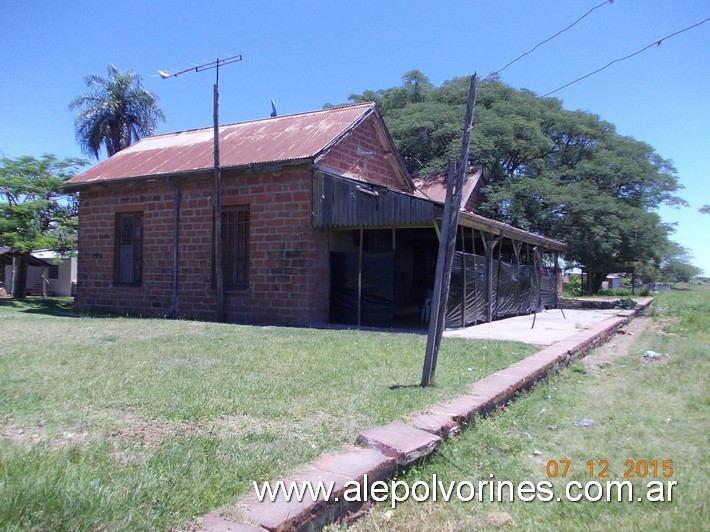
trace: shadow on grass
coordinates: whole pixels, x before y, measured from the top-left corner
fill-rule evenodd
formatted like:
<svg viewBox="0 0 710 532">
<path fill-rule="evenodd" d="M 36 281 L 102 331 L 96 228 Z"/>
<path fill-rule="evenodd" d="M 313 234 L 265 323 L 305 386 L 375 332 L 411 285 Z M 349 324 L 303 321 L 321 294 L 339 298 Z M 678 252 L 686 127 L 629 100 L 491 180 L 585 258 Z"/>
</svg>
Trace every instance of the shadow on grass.
<svg viewBox="0 0 710 532">
<path fill-rule="evenodd" d="M 83 317 L 114 317 L 105 313 L 101 314 L 87 313 L 73 309 L 73 298 L 60 298 L 29 296 L 22 299 L 18 299 L 10 297 L 0 298 L 0 308 L 11 308 L 23 313 L 32 314 L 39 314 L 60 317 L 82 318 Z"/>
<path fill-rule="evenodd" d="M 393 384 L 395 385 L 390 385 L 388 388 L 391 390 L 403 389 L 416 388 L 424 388 L 419 384 Z"/>
</svg>

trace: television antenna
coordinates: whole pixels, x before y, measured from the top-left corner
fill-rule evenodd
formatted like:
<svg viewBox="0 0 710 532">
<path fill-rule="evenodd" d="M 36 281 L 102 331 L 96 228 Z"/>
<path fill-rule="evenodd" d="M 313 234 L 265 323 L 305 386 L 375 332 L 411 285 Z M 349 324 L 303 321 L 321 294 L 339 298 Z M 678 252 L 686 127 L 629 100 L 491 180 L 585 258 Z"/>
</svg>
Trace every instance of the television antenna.
<svg viewBox="0 0 710 532">
<path fill-rule="evenodd" d="M 158 74 L 164 79 L 175 77 L 191 72 L 198 72 L 215 69 L 216 73 L 214 88 L 213 124 L 214 132 L 214 238 L 215 262 L 216 307 L 216 321 L 220 322 L 224 321 L 224 281 L 222 257 L 221 236 L 222 230 L 221 195 L 222 185 L 219 146 L 219 68 L 242 60 L 242 55 L 237 55 L 191 67 L 175 73 L 171 73 L 158 69 Z"/>
</svg>

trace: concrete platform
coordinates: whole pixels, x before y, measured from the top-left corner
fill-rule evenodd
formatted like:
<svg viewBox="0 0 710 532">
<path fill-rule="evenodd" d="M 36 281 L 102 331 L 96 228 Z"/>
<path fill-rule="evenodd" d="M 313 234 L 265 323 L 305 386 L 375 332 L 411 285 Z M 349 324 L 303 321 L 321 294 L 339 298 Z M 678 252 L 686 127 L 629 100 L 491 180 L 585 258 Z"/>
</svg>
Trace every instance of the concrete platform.
<svg viewBox="0 0 710 532">
<path fill-rule="evenodd" d="M 605 321 L 624 315 L 622 309 L 616 309 L 564 310 L 565 319 L 560 309 L 553 309 L 537 314 L 533 328 L 533 315 L 520 316 L 477 325 L 463 329 L 445 331 L 443 336 L 454 338 L 498 340 L 516 341 L 535 345 L 548 346 L 569 338 L 584 330 L 588 330 Z"/>
</svg>

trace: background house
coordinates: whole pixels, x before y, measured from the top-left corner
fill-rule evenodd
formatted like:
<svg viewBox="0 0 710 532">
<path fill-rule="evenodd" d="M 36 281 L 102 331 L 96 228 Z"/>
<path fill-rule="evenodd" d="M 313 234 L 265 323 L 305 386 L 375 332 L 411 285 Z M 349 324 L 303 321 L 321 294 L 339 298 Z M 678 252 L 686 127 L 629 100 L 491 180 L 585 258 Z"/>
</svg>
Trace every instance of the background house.
<svg viewBox="0 0 710 532">
<path fill-rule="evenodd" d="M 615 274 L 610 274 L 606 276 L 605 281 L 602 282 L 602 288 L 607 289 L 618 289 L 622 288 L 622 280 L 626 277 L 621 274 L 617 274 L 613 273 Z"/>
<path fill-rule="evenodd" d="M 363 104 L 222 126 L 220 130 L 222 177 L 222 249 L 225 284 L 225 317 L 232 322 L 293 325 L 318 325 L 330 322 L 385 326 L 408 320 L 418 321 L 433 281 L 438 245 L 438 225 L 444 208 L 432 190 L 416 189 L 374 104 Z M 213 130 L 209 128 L 145 138 L 69 181 L 66 188 L 80 193 L 79 265 L 76 305 L 80 308 L 209 319 L 216 316 L 214 273 Z M 452 325 L 460 325 L 532 310 L 541 296 L 543 257 L 563 250 L 565 245 L 465 211 L 460 218 L 459 262 L 463 267 L 451 287 L 461 286 L 459 295 L 451 298 Z M 467 194 L 475 198 L 476 185 Z"/>
<path fill-rule="evenodd" d="M 64 256 L 52 251 L 44 250 L 32 253 L 27 273 L 27 295 L 46 296 L 72 296 L 76 287 L 77 271 L 77 256 Z M 0 248 L 0 267 L 3 271 L 0 275 L 0 280 L 4 285 L 6 293 L 12 293 L 14 268 L 13 255 L 8 248 Z"/>
</svg>

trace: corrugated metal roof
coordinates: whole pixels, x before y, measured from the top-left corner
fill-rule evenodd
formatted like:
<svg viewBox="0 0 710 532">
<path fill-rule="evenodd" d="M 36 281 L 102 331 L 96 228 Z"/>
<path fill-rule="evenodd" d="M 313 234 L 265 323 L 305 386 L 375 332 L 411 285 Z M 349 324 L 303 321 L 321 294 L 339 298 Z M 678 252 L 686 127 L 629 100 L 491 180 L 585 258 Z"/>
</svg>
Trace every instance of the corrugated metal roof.
<svg viewBox="0 0 710 532">
<path fill-rule="evenodd" d="M 7 247 L 0 246 L 0 264 L 5 265 L 13 265 L 13 256 L 17 256 L 20 255 L 20 252 L 12 251 Z M 51 264 L 42 258 L 36 256 L 36 253 L 31 253 L 28 258 L 28 265 L 33 266 L 40 266 L 38 267 L 50 266 Z"/>
<path fill-rule="evenodd" d="M 416 179 L 415 184 L 418 191 L 428 198 L 439 203 L 445 203 L 448 177 L 447 171 L 435 174 L 427 179 Z M 482 174 L 482 167 L 469 167 L 466 172 L 461 203 L 462 206 L 466 205 Z"/>
<path fill-rule="evenodd" d="M 361 104 L 220 126 L 220 164 L 222 168 L 291 161 L 315 157 L 332 144 L 374 110 L 374 104 Z M 213 168 L 213 128 L 204 128 L 144 138 L 106 160 L 69 180 L 66 185 L 73 186 L 113 180 L 158 175 L 169 175 L 204 170 Z"/>
</svg>

